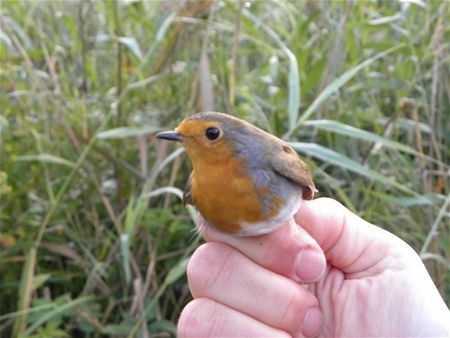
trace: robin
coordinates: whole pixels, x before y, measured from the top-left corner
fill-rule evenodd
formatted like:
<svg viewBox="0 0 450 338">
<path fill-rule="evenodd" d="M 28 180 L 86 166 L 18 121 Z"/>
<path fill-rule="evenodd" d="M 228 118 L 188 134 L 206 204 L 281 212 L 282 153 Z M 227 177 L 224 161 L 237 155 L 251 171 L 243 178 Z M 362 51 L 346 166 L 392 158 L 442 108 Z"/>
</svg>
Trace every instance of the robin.
<svg viewBox="0 0 450 338">
<path fill-rule="evenodd" d="M 194 205 L 206 221 L 207 225 L 224 232 L 244 236 L 258 235 L 271 232 L 284 222 L 292 217 L 300 207 L 302 199 L 311 200 L 316 190 L 309 168 L 298 156 L 291 146 L 282 140 L 245 121 L 227 114 L 212 112 L 203 112 L 191 116 L 182 121 L 173 131 L 161 132 L 156 135 L 157 138 L 173 141 L 182 142 L 191 160 L 193 169 L 184 192 L 184 203 Z"/>
</svg>

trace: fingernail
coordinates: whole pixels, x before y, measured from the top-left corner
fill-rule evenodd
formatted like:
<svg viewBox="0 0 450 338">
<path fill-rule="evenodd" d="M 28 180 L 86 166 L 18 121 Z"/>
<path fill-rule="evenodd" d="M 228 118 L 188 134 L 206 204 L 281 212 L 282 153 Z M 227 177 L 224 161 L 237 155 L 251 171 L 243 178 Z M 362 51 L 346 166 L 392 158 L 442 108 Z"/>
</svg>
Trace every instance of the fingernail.
<svg viewBox="0 0 450 338">
<path fill-rule="evenodd" d="M 304 282 L 313 282 L 318 280 L 322 275 L 325 269 L 325 259 L 322 253 L 312 249 L 303 249 L 298 255 L 295 268 L 295 272 L 297 276 Z"/>
<path fill-rule="evenodd" d="M 306 312 L 304 321 L 302 329 L 302 334 L 306 337 L 316 337 L 321 333 L 322 329 L 323 319 L 323 315 L 319 308 L 315 307 L 311 308 Z"/>
</svg>

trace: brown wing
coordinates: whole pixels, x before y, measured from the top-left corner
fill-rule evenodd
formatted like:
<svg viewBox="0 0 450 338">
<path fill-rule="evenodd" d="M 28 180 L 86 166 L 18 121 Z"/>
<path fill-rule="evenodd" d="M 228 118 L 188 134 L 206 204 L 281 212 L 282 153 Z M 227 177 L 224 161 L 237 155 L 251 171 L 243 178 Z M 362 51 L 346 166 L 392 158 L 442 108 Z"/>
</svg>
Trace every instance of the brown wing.
<svg viewBox="0 0 450 338">
<path fill-rule="evenodd" d="M 317 189 L 316 188 L 313 181 L 312 175 L 308 167 L 299 157 L 295 151 L 287 144 L 283 142 L 281 151 L 276 151 L 274 156 L 270 159 L 270 165 L 275 172 L 284 177 L 303 187 L 303 192 L 302 197 L 306 200 L 312 200 Z"/>
<path fill-rule="evenodd" d="M 188 204 L 190 205 L 194 205 L 194 200 L 193 202 L 191 191 L 192 173 L 191 173 L 186 184 L 183 194 L 183 201 L 184 205 Z"/>
</svg>

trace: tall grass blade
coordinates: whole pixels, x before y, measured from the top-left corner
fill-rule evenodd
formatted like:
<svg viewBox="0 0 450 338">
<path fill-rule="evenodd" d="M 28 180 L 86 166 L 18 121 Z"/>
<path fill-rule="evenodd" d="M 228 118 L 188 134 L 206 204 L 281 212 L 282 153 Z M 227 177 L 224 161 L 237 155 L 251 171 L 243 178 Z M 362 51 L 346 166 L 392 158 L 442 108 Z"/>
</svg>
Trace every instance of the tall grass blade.
<svg viewBox="0 0 450 338">
<path fill-rule="evenodd" d="M 297 120 L 300 104 L 300 84 L 297 59 L 293 53 L 287 53 L 290 61 L 289 70 L 289 93 L 288 102 L 289 124 L 290 129 L 294 128 Z"/>
<path fill-rule="evenodd" d="M 419 196 L 415 197 L 393 197 L 391 196 L 390 200 L 391 202 L 403 207 L 423 206 L 427 206 L 440 205 L 445 197 L 441 195 L 436 195 L 432 194 L 434 195 Z"/>
<path fill-rule="evenodd" d="M 54 305 L 53 303 L 48 303 L 36 306 L 23 310 L 13 312 L 5 314 L 0 316 L 0 321 L 2 321 L 13 318 L 18 317 L 22 314 L 29 314 L 31 313 L 44 311 L 48 309 L 50 309 L 55 306 Z"/>
<path fill-rule="evenodd" d="M 410 189 L 396 182 L 393 178 L 387 177 L 369 168 L 364 166 L 353 160 L 341 154 L 317 144 L 311 143 L 290 142 L 291 146 L 296 150 L 300 152 L 338 166 L 363 176 L 385 184 L 394 186 L 405 191 L 411 192 Z"/>
<path fill-rule="evenodd" d="M 93 136 L 83 150 L 76 163 L 69 174 L 66 178 L 55 199 L 47 213 L 39 228 L 38 236 L 35 241 L 35 247 L 38 247 L 42 239 L 44 232 L 55 212 L 59 206 L 61 202 L 63 197 L 67 191 L 75 176 L 81 166 L 97 140 L 97 136 Z M 105 118 L 99 127 L 98 132 L 102 130 L 106 126 L 113 114 L 110 112 Z"/>
<path fill-rule="evenodd" d="M 201 110 L 206 111 L 214 111 L 214 89 L 210 67 L 209 59 L 208 55 L 206 51 L 202 51 L 200 55 L 199 70 L 200 100 L 200 104 Z"/>
<path fill-rule="evenodd" d="M 131 278 L 131 268 L 129 248 L 129 235 L 125 233 L 120 235 L 120 248 L 125 276 L 126 284 L 130 286 Z"/>
<path fill-rule="evenodd" d="M 339 77 L 326 87 L 319 95 L 308 108 L 300 117 L 296 123 L 284 136 L 286 139 L 293 135 L 300 127 L 304 121 L 306 121 L 320 106 L 324 102 L 334 93 L 338 90 L 347 82 L 351 79 L 360 71 L 377 60 L 384 57 L 393 52 L 404 46 L 401 43 L 400 45 L 390 48 L 387 50 L 377 54 L 374 56 L 367 59 L 361 63 L 345 72 Z"/>
<path fill-rule="evenodd" d="M 185 152 L 184 148 L 180 147 L 174 151 L 161 162 L 158 167 L 154 170 L 152 174 L 145 182 L 139 197 L 135 203 L 133 215 L 127 223 L 127 229 L 130 229 L 129 233 L 130 235 L 130 241 L 133 241 L 134 237 L 133 237 L 136 227 L 139 222 L 141 218 L 148 199 L 148 194 L 152 189 L 154 184 L 157 177 L 167 166 L 171 162 Z"/>
<path fill-rule="evenodd" d="M 289 129 L 294 129 L 298 117 L 298 113 L 301 102 L 301 91 L 299 75 L 297 58 L 293 52 L 286 45 L 276 32 L 263 23 L 263 21 L 249 12 L 248 10 L 243 10 L 244 15 L 254 22 L 257 26 L 262 28 L 265 33 L 277 43 L 280 48 L 289 60 L 288 101 Z"/>
<path fill-rule="evenodd" d="M 184 259 L 178 262 L 178 264 L 171 269 L 170 270 L 166 276 L 165 281 L 164 279 L 164 284 L 170 285 L 172 284 L 182 276 L 186 271 L 187 265 L 189 261 L 189 257 Z"/>
<path fill-rule="evenodd" d="M 445 201 L 440 209 L 438 214 L 436 218 L 431 226 L 420 252 L 420 256 L 423 257 L 424 254 L 426 254 L 429 247 L 432 241 L 437 234 L 437 231 L 440 224 L 442 220 L 448 212 L 448 210 L 450 203 L 450 192 L 447 196 Z"/>
<path fill-rule="evenodd" d="M 398 182 L 393 177 L 388 177 L 360 164 L 357 162 L 341 154 L 317 144 L 313 143 L 289 142 L 294 149 L 300 152 L 319 159 L 326 162 L 330 163 L 360 175 L 382 183 L 389 186 L 392 186 L 404 192 L 416 196 L 428 197 L 419 194 L 406 186 Z"/>
<path fill-rule="evenodd" d="M 411 119 L 403 118 L 398 118 L 396 121 L 395 126 L 398 128 L 404 129 L 409 131 L 413 131 L 417 128 L 419 128 L 420 132 L 430 134 L 433 132 L 432 128 L 428 125 L 422 122 L 415 121 Z M 376 121 L 384 125 L 386 125 L 390 122 L 390 118 L 380 118 Z"/>
<path fill-rule="evenodd" d="M 69 310 L 81 305 L 95 300 L 95 296 L 85 296 L 66 303 L 60 307 L 53 310 L 47 313 L 40 318 L 35 322 L 25 331 L 23 335 L 20 335 L 20 337 L 26 337 L 28 336 L 45 323 L 53 318 L 62 314 Z"/>
<path fill-rule="evenodd" d="M 136 39 L 131 37 L 117 37 L 117 41 L 122 44 L 129 48 L 134 55 L 140 60 L 142 60 L 142 53 L 138 43 Z"/>
<path fill-rule="evenodd" d="M 425 253 L 421 255 L 421 258 L 423 261 L 428 260 L 434 260 L 438 262 L 444 267 L 448 270 L 450 271 L 450 262 L 444 257 L 440 255 L 431 253 Z"/>
<path fill-rule="evenodd" d="M 41 153 L 42 154 L 32 155 L 16 156 L 13 160 L 20 162 L 28 162 L 35 161 L 45 163 L 58 164 L 67 166 L 73 168 L 75 165 L 75 163 L 71 161 L 52 155 L 51 154 Z"/>
<path fill-rule="evenodd" d="M 183 200 L 183 192 L 181 189 L 174 187 L 170 186 L 166 186 L 152 191 L 147 195 L 148 198 L 155 197 L 163 194 L 168 193 L 172 194 L 176 196 L 181 200 Z"/>
<path fill-rule="evenodd" d="M 424 155 L 412 148 L 379 135 L 336 121 L 332 120 L 312 120 L 304 122 L 304 126 L 311 126 L 338 134 L 343 135 L 362 140 L 376 143 L 410 154 L 417 156 L 424 156 Z M 434 162 L 437 161 L 427 156 L 425 157 L 429 160 Z"/>
<path fill-rule="evenodd" d="M 150 312 L 156 304 L 159 299 L 166 289 L 183 275 L 186 271 L 187 265 L 189 261 L 189 258 L 182 258 L 174 267 L 170 269 L 163 283 L 160 287 L 157 292 L 153 297 L 150 302 L 146 307 L 144 313 L 136 323 L 133 328 L 129 333 L 128 338 L 134 337 L 142 324 L 146 319 L 146 317 Z"/>
<path fill-rule="evenodd" d="M 133 232 L 133 221 L 135 217 L 135 211 L 136 213 L 135 204 L 135 197 L 131 194 L 126 211 L 125 224 L 125 232 L 130 236 Z"/>
<path fill-rule="evenodd" d="M 27 254 L 25 262 L 22 272 L 20 283 L 19 293 L 18 314 L 17 318 L 14 324 L 13 332 L 13 336 L 17 337 L 21 336 L 24 331 L 26 327 L 26 321 L 29 308 L 31 301 L 31 297 L 33 289 L 34 269 L 35 269 L 37 249 L 32 247 Z"/>
<path fill-rule="evenodd" d="M 6 129 L 8 128 L 9 124 L 6 118 L 1 115 L 0 116 L 0 144 L 2 144 L 3 140 L 3 135 Z"/>
<path fill-rule="evenodd" d="M 149 134 L 154 133 L 160 129 L 154 126 L 148 126 L 146 127 L 142 127 L 138 128 L 132 127 L 123 127 L 106 130 L 97 134 L 97 138 L 102 140 L 107 139 L 120 139 L 132 137 L 137 137 Z"/>
<path fill-rule="evenodd" d="M 172 12 L 172 13 L 167 16 L 167 17 L 163 22 L 155 35 L 155 42 L 161 42 L 162 40 L 165 36 L 168 29 L 173 22 L 177 14 L 176 12 Z"/>
</svg>

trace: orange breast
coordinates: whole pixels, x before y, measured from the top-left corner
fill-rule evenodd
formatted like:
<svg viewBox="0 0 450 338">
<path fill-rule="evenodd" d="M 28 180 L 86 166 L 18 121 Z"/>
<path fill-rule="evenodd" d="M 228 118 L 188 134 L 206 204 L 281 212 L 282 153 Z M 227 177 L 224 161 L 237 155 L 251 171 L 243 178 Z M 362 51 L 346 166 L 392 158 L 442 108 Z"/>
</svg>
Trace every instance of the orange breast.
<svg viewBox="0 0 450 338">
<path fill-rule="evenodd" d="M 258 196 L 265 191 L 259 191 L 254 188 L 253 181 L 241 167 L 241 160 L 231 156 L 226 162 L 219 165 L 214 165 L 203 163 L 198 163 L 194 167 L 191 185 L 193 199 L 197 208 L 206 219 L 224 231 L 233 233 L 237 233 L 241 230 L 240 222 L 253 223 L 257 223 L 262 221 L 264 217 L 264 213 L 262 201 Z"/>
</svg>

